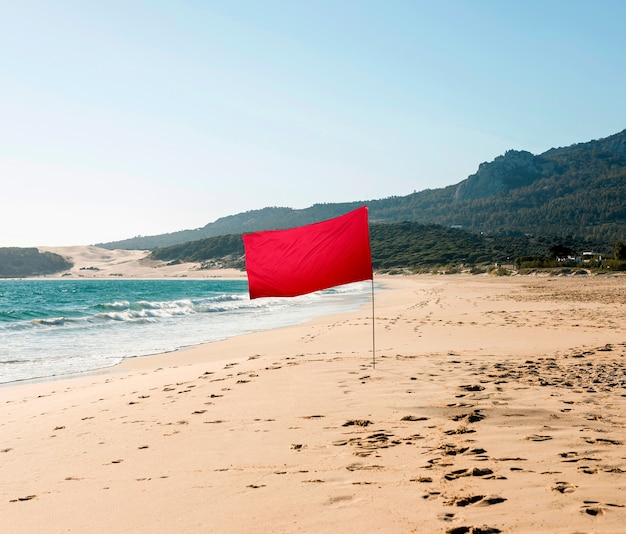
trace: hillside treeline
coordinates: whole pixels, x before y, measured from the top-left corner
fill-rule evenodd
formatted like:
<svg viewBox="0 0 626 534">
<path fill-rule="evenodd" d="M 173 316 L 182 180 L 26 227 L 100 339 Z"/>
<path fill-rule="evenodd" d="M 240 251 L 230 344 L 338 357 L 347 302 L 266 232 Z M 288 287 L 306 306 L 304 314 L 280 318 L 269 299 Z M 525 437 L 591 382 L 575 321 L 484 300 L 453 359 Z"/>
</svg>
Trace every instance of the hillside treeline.
<svg viewBox="0 0 626 534">
<path fill-rule="evenodd" d="M 372 224 L 410 222 L 462 228 L 477 235 L 515 235 L 553 236 L 561 240 L 585 240 L 610 247 L 616 242 L 626 240 L 626 130 L 608 138 L 551 150 L 536 156 L 527 152 L 511 151 L 489 163 L 481 164 L 477 172 L 455 185 L 377 200 L 319 204 L 300 210 L 282 207 L 268 207 L 221 218 L 200 228 L 155 236 L 140 236 L 122 241 L 102 244 L 105 248 L 153 249 L 215 236 L 294 227 L 336 217 L 365 204 L 369 209 L 369 219 Z M 472 194 L 459 194 L 471 190 Z"/>
<path fill-rule="evenodd" d="M 469 266 L 487 265 L 497 263 L 514 263 L 516 259 L 523 257 L 542 257 L 551 255 L 551 250 L 558 246 L 582 253 L 588 251 L 611 256 L 614 248 L 590 241 L 571 238 L 567 239 L 513 235 L 489 236 L 473 234 L 460 229 L 443 227 L 436 225 L 424 225 L 414 222 L 370 225 L 370 239 L 373 267 L 378 271 L 404 269 L 414 272 L 440 267 L 464 265 Z M 151 258 L 169 262 L 176 261 L 204 263 L 208 265 L 218 264 L 241 269 L 245 268 L 243 244 L 240 233 L 205 239 L 153 250 Z"/>
<path fill-rule="evenodd" d="M 433 199 L 419 193 L 398 202 L 381 202 L 380 209 L 375 212 L 376 216 L 389 220 L 400 217 L 443 225 L 458 225 L 470 231 L 488 234 L 500 234 L 511 232 L 538 235 L 571 236 L 608 245 L 626 239 L 626 156 L 600 153 L 592 154 L 573 151 L 565 157 L 560 153 L 548 154 L 542 158 L 552 165 L 546 165 L 542 176 L 530 184 L 488 197 L 455 202 L 448 210 L 442 209 L 442 202 L 434 202 L 437 196 L 453 193 L 453 188 L 433 192 Z"/>
<path fill-rule="evenodd" d="M 51 252 L 41 252 L 36 248 L 0 247 L 0 278 L 17 278 L 39 276 L 57 273 L 71 268 L 72 264 L 59 255 Z"/>
</svg>

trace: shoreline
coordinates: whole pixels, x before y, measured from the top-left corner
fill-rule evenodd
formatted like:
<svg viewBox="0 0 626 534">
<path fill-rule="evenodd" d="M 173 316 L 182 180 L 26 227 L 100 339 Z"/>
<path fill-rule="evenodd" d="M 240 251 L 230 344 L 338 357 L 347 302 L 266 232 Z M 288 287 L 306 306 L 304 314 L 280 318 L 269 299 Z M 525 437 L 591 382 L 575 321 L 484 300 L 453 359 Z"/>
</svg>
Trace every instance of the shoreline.
<svg viewBox="0 0 626 534">
<path fill-rule="evenodd" d="M 130 362 L 140 359 L 173 359 L 178 354 L 240 336 L 287 328 L 291 325 L 305 324 L 316 317 L 332 316 L 350 310 L 354 311 L 366 306 L 369 299 L 369 293 L 360 288 L 348 290 L 326 295 L 318 296 L 306 300 L 288 299 L 292 302 L 277 305 L 291 311 L 287 314 L 275 310 L 271 300 L 267 302 L 248 307 L 263 311 L 258 317 L 251 319 L 241 315 L 234 316 L 227 321 L 209 317 L 201 318 L 203 323 L 194 328 L 200 333 L 189 339 L 171 332 L 163 338 L 173 342 L 160 343 L 160 349 L 148 351 L 142 350 L 142 346 L 135 347 L 129 337 L 129 344 L 117 344 L 118 352 L 112 352 L 114 358 L 87 361 L 91 366 L 83 365 L 83 370 L 74 369 L 64 373 L 62 368 L 58 369 L 57 374 L 36 375 L 44 369 L 33 367 L 30 379 L 24 376 L 9 380 L 13 375 L 5 374 L 6 381 L 0 382 L 0 387 L 12 387 L 21 384 L 55 382 L 103 373 L 117 372 L 124 367 L 125 362 Z M 74 347 L 69 354 L 80 353 L 82 345 L 77 337 L 72 343 Z M 237 294 L 247 303 L 247 291 L 240 294 L 240 290 L 245 287 L 237 283 Z M 207 282 L 207 279 L 191 279 L 180 283 Z M 173 279 L 147 279 L 151 282 L 162 281 L 172 284 Z M 91 278 L 85 282 L 103 281 L 110 282 L 106 278 Z M 222 280 L 241 282 L 230 278 L 223 278 Z M 126 281 L 133 283 L 139 279 L 127 279 Z M 384 287 L 378 284 L 378 291 L 382 291 Z M 234 321 L 239 328 L 229 325 Z M 129 346 L 138 350 L 128 350 Z M 80 335 L 93 335 L 88 332 Z M 68 346 L 64 353 L 68 355 Z"/>
<path fill-rule="evenodd" d="M 478 527 L 490 532 L 618 532 L 626 518 L 626 461 L 621 446 L 626 440 L 626 288 L 625 277 L 510 277 L 428 275 L 378 278 L 387 288 L 376 295 L 376 369 L 371 366 L 371 308 L 315 318 L 302 324 L 249 334 L 169 353 L 125 360 L 112 373 L 0 388 L 0 478 L 0 512 L 6 529 L 15 532 L 131 531 L 136 532 L 206 531 L 251 532 L 470 532 Z"/>
</svg>

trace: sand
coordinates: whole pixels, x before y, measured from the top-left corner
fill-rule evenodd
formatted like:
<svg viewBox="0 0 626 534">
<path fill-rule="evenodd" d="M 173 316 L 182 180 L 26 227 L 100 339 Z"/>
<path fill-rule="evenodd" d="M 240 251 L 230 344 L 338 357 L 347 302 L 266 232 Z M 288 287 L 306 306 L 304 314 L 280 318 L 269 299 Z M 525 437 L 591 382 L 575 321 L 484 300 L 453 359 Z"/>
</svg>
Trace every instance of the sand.
<svg viewBox="0 0 626 534">
<path fill-rule="evenodd" d="M 77 378 L 0 388 L 0 524 L 2 532 L 253 532 L 600 533 L 623 533 L 626 520 L 626 322 L 626 278 L 618 276 L 516 277 L 434 276 L 376 277 L 387 288 L 376 293 L 376 367 L 372 368 L 370 307 L 357 312 L 320 318 L 303 325 L 248 335 L 169 354 L 130 360 L 111 370 Z"/>
<path fill-rule="evenodd" d="M 74 265 L 69 270 L 42 277 L 45 278 L 138 278 L 142 279 L 155 278 L 230 278 L 245 278 L 245 272 L 234 269 L 222 268 L 202 268 L 202 264 L 189 262 L 177 263 L 150 259 L 150 251 L 134 250 L 111 250 L 93 246 L 67 246 L 65 247 L 38 247 L 40 252 L 53 252 L 69 260 Z"/>
</svg>

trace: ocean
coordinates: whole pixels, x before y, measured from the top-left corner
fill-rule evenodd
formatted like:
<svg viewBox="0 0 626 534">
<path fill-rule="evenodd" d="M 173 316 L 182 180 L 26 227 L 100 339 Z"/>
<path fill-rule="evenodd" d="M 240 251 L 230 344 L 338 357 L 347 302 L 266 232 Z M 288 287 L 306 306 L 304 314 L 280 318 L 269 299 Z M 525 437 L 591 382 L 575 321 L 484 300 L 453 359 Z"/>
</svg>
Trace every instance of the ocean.
<svg viewBox="0 0 626 534">
<path fill-rule="evenodd" d="M 371 282 L 356 283 L 294 298 L 268 298 L 249 300 L 246 280 L 171 280 L 52 279 L 46 280 L 0 280 L 0 384 L 35 379 L 48 379 L 110 367 L 128 358 L 168 352 L 203 343 L 211 342 L 246 333 L 301 323 L 316 316 L 360 309 L 370 298 Z"/>
</svg>

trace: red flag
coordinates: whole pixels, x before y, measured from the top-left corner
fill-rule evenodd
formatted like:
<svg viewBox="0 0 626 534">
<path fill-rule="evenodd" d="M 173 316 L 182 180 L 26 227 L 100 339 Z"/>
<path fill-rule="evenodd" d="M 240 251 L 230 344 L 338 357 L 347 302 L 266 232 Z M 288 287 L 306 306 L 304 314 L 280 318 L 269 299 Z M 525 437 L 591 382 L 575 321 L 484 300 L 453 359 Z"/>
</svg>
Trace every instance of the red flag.
<svg viewBox="0 0 626 534">
<path fill-rule="evenodd" d="M 264 231 L 243 235 L 250 298 L 278 296 L 296 296 L 331 287 L 373 278 L 366 206 L 336 218 L 317 223 L 286 230 Z"/>
</svg>

